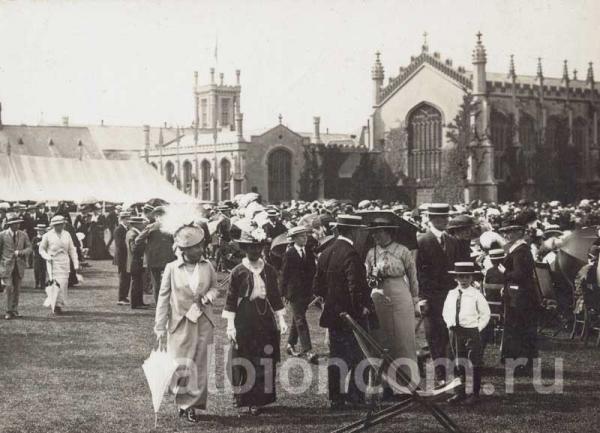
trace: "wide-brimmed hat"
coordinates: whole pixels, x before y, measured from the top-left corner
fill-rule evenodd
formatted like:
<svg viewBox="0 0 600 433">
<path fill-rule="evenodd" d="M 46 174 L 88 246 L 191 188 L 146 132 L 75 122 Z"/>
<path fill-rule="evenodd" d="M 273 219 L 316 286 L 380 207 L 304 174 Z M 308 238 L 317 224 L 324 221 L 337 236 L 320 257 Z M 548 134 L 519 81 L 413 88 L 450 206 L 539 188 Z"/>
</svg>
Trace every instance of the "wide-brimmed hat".
<svg viewBox="0 0 600 433">
<path fill-rule="evenodd" d="M 50 226 L 54 226 L 64 224 L 66 223 L 66 219 L 61 215 L 56 215 L 54 216 L 53 216 L 50 222 Z"/>
<path fill-rule="evenodd" d="M 498 249 L 493 249 L 489 251 L 488 255 L 489 255 L 490 260 L 503 260 L 506 256 L 504 249 L 502 249 L 496 248 Z"/>
<path fill-rule="evenodd" d="M 454 266 L 454 270 L 447 272 L 455 275 L 472 275 L 481 273 L 476 268 L 474 262 L 455 262 Z"/>
<path fill-rule="evenodd" d="M 369 224 L 367 228 L 370 230 L 385 229 L 397 229 L 398 225 L 394 223 L 391 217 L 386 215 L 381 215 L 374 218 Z"/>
<path fill-rule="evenodd" d="M 520 215 L 515 215 L 506 219 L 502 222 L 502 226 L 497 230 L 500 232 L 506 232 L 518 230 L 526 230 L 526 224 L 523 217 Z"/>
<path fill-rule="evenodd" d="M 125 218 L 129 218 L 131 217 L 131 213 L 129 212 L 124 211 L 119 213 L 119 218 L 121 219 Z"/>
<path fill-rule="evenodd" d="M 13 214 L 8 214 L 7 217 L 6 224 L 9 225 L 14 224 L 18 224 L 23 223 L 24 220 L 19 216 L 17 214 L 11 213 Z"/>
<path fill-rule="evenodd" d="M 341 214 L 337 216 L 336 221 L 332 225 L 339 227 L 362 228 L 366 228 L 367 226 L 363 224 L 363 219 L 361 216 L 355 215 Z"/>
<path fill-rule="evenodd" d="M 449 216 L 450 214 L 450 208 L 449 204 L 445 203 L 432 203 L 427 206 L 427 210 L 426 211 L 429 216 Z"/>
<path fill-rule="evenodd" d="M 456 230 L 464 228 L 471 227 L 475 225 L 475 221 L 471 216 L 462 214 L 455 217 L 450 220 L 447 225 L 446 230 L 449 231 Z"/>
<path fill-rule="evenodd" d="M 312 229 L 308 227 L 304 226 L 298 226 L 290 228 L 287 233 L 288 237 L 292 238 L 293 237 L 300 234 L 313 232 L 312 231 Z"/>
<path fill-rule="evenodd" d="M 181 227 L 175 232 L 174 237 L 174 245 L 179 248 L 187 248 L 195 246 L 201 243 L 204 239 L 204 231 L 200 227 L 193 225 L 188 225 Z"/>
</svg>

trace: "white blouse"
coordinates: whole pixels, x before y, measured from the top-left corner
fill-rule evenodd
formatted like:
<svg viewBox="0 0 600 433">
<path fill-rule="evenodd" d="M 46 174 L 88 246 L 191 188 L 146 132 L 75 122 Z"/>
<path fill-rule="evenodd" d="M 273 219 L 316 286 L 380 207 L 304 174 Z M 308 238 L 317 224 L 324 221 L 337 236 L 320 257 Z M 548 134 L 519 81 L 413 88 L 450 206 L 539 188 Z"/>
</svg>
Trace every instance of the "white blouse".
<svg viewBox="0 0 600 433">
<path fill-rule="evenodd" d="M 66 231 L 62 231 L 59 236 L 54 230 L 52 230 L 43 235 L 39 248 L 39 252 L 42 258 L 43 258 L 47 261 L 54 260 L 67 259 L 70 257 L 76 270 L 79 266 L 77 253 L 70 234 Z"/>
</svg>

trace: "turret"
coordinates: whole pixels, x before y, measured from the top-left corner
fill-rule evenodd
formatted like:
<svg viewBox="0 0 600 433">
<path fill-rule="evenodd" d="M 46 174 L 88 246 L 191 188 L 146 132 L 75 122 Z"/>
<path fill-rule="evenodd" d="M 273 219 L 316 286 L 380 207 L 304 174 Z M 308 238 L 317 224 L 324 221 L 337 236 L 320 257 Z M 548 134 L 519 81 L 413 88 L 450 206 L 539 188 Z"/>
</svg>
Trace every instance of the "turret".
<svg viewBox="0 0 600 433">
<path fill-rule="evenodd" d="M 485 47 L 483 45 L 481 39 L 482 34 L 478 31 L 477 36 L 477 42 L 472 54 L 473 74 L 473 87 L 472 91 L 473 95 L 486 95 L 486 64 L 487 60 Z"/>
<path fill-rule="evenodd" d="M 372 68 L 372 78 L 374 85 L 373 89 L 374 93 L 374 98 L 373 100 L 375 105 L 379 104 L 381 97 L 381 91 L 384 79 L 384 69 L 380 60 L 380 52 L 376 52 L 376 59 L 374 64 Z"/>
</svg>

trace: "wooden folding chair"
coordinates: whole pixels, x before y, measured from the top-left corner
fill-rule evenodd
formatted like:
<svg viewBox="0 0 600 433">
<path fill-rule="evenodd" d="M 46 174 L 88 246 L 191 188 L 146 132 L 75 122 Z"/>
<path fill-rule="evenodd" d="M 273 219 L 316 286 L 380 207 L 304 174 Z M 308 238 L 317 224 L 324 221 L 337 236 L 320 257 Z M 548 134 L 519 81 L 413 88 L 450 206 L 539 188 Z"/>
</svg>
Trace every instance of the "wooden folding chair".
<svg viewBox="0 0 600 433">
<path fill-rule="evenodd" d="M 543 313 L 539 331 L 541 334 L 543 330 L 553 327 L 555 328 L 552 335 L 554 338 L 565 328 L 566 320 L 559 314 L 558 307 L 558 300 L 555 289 L 550 266 L 547 262 L 535 262 L 534 278 L 537 284 L 538 296 L 543 309 Z"/>
<path fill-rule="evenodd" d="M 410 391 L 405 400 L 386 408 L 379 410 L 375 410 L 375 402 L 371 402 L 371 406 L 364 418 L 333 431 L 333 433 L 354 433 L 364 431 L 389 419 L 394 418 L 414 405 L 419 405 L 432 415 L 447 432 L 460 433 L 460 429 L 431 399 L 441 393 L 450 391 L 463 384 L 457 379 L 443 389 L 432 393 L 424 393 L 402 369 L 395 369 L 396 377 L 390 377 L 387 370 L 394 362 L 390 355 L 354 320 L 347 313 L 341 315 L 351 328 L 363 353 L 376 372 L 376 383 L 383 381 L 394 390 Z"/>
</svg>

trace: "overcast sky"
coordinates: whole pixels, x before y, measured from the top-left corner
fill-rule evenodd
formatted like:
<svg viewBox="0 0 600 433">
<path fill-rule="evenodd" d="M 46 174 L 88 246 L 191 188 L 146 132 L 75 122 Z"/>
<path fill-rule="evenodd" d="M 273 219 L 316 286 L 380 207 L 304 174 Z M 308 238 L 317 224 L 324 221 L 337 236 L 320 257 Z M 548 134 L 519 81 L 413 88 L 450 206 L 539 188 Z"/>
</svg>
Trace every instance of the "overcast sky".
<svg viewBox="0 0 600 433">
<path fill-rule="evenodd" d="M 225 81 L 233 84 L 237 67 L 241 70 L 243 108 L 246 131 L 275 126 L 279 112 L 291 129 L 311 131 L 313 115 L 321 115 L 322 127 L 337 132 L 353 132 L 365 123 L 372 102 L 370 71 L 376 50 L 381 50 L 387 78 L 420 52 L 424 31 L 428 31 L 430 51 L 438 51 L 468 69 L 477 31 L 481 29 L 488 54 L 488 71 L 507 72 L 509 55 L 514 53 L 517 73 L 535 74 L 537 57 L 542 57 L 545 75 L 561 76 L 563 59 L 568 59 L 571 72 L 576 67 L 584 79 L 589 61 L 595 61 L 597 81 L 600 74 L 599 0 L 408 1 L 297 0 L 257 1 L 65 1 L 9 2 L 0 0 L 0 96 L 4 124 L 56 124 L 67 114 L 72 124 L 111 124 L 130 125 L 153 124 L 189 125 L 193 118 L 193 71 L 198 69 L 201 83 L 209 82 L 209 68 L 215 64 L 214 51 L 218 40 L 218 71 L 225 72 Z"/>
</svg>

